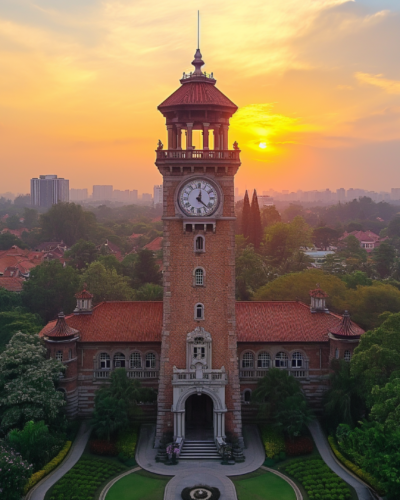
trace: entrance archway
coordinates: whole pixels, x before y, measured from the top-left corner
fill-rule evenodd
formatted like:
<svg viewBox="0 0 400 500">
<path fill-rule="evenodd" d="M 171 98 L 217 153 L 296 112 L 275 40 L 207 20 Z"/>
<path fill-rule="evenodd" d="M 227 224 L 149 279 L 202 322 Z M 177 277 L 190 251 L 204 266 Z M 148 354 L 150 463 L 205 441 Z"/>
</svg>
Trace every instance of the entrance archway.
<svg viewBox="0 0 400 500">
<path fill-rule="evenodd" d="M 214 436 L 214 431 L 213 427 L 214 415 L 213 411 L 214 407 L 212 398 L 203 393 L 201 394 L 193 394 L 186 399 L 185 406 L 185 417 L 186 439 L 191 440 L 213 440 Z"/>
</svg>

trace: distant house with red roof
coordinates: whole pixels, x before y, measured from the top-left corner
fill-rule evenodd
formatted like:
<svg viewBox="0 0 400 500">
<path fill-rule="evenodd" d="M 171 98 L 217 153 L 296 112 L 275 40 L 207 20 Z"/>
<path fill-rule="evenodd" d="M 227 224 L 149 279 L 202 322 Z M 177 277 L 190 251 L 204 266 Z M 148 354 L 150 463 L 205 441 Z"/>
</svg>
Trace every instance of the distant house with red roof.
<svg viewBox="0 0 400 500">
<path fill-rule="evenodd" d="M 163 237 L 156 237 L 156 238 L 146 245 L 145 244 L 144 248 L 153 252 L 156 252 L 162 250 L 163 241 Z"/>
<path fill-rule="evenodd" d="M 364 249 L 369 253 L 379 246 L 382 242 L 387 240 L 387 237 L 381 238 L 376 234 L 371 231 L 353 231 L 349 233 L 345 232 L 341 238 L 339 238 L 339 242 L 343 242 L 346 238 L 352 235 L 360 242 L 360 247 Z"/>
</svg>

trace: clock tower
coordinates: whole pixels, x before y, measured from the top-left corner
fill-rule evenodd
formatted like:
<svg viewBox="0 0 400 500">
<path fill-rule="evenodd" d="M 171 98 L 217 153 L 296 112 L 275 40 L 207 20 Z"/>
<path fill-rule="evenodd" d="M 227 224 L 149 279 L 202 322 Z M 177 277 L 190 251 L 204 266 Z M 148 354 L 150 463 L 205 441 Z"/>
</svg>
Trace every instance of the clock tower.
<svg viewBox="0 0 400 500">
<path fill-rule="evenodd" d="M 202 72 L 202 56 L 198 48 L 193 63 L 195 70 L 187 76 L 184 72 L 180 87 L 157 108 L 165 116 L 168 135 L 167 149 L 159 140 L 156 165 L 163 177 L 163 229 L 164 233 L 163 262 L 164 271 L 163 326 L 158 399 L 157 440 L 161 438 L 164 432 L 173 431 L 175 439 L 180 442 L 191 435 L 213 437 L 218 447 L 223 445 L 227 430 L 241 440 L 242 436 L 241 410 L 235 314 L 235 244 L 234 177 L 241 163 L 237 143 L 230 150 L 228 144 L 229 120 L 238 107 L 218 90 L 213 75 Z M 193 131 L 202 131 L 202 147 L 194 147 L 192 141 Z"/>
</svg>

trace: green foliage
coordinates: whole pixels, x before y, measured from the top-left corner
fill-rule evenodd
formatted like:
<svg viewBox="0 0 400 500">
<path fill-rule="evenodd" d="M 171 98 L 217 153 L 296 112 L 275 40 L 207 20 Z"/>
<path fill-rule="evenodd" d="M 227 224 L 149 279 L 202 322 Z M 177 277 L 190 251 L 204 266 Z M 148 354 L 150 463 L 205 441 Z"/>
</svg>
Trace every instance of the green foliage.
<svg viewBox="0 0 400 500">
<path fill-rule="evenodd" d="M 241 220 L 241 233 L 248 242 L 251 234 L 251 210 L 249 198 L 247 190 L 246 189 L 243 202 L 243 206 Z"/>
<path fill-rule="evenodd" d="M 312 239 L 315 246 L 322 249 L 326 250 L 329 246 L 337 244 L 339 234 L 336 230 L 331 228 L 327 226 L 322 226 L 324 227 L 319 227 L 314 229 L 312 235 Z"/>
<path fill-rule="evenodd" d="M 71 470 L 66 474 L 54 485 L 50 491 L 49 500 L 84 500 L 93 499 L 96 492 L 99 487 L 110 479 L 126 469 L 123 465 L 115 462 L 111 462 L 100 458 L 95 458 L 83 456 Z"/>
<path fill-rule="evenodd" d="M 31 421 L 26 423 L 22 430 L 14 429 L 9 432 L 6 439 L 12 448 L 22 455 L 23 459 L 33 464 L 34 470 L 37 471 L 59 453 L 65 443 L 62 438 L 50 434 L 48 427 L 43 421 L 35 422 Z"/>
<path fill-rule="evenodd" d="M 359 389 L 360 393 L 366 400 L 370 407 L 373 403 L 371 396 L 372 389 L 377 385 L 381 387 L 388 383 L 391 377 L 398 376 L 400 369 L 400 313 L 390 315 L 382 324 L 382 325 L 374 330 L 366 332 L 361 338 L 358 346 L 355 350 L 351 363 L 351 374 L 359 378 Z"/>
<path fill-rule="evenodd" d="M 59 420 L 60 411 L 66 405 L 62 393 L 56 390 L 55 384 L 60 374 L 66 369 L 62 363 L 52 359 L 46 359 L 46 349 L 42 346 L 38 337 L 26 334 L 16 333 L 9 342 L 4 352 L 0 354 L 0 431 L 5 432 L 17 427 L 22 429 L 26 422 L 43 420 L 50 425 Z"/>
<path fill-rule="evenodd" d="M 359 388 L 360 384 L 359 377 L 351 374 L 350 363 L 343 360 L 333 360 L 332 365 L 333 372 L 330 375 L 330 383 L 328 391 L 324 394 L 324 407 L 325 415 L 328 426 L 331 430 L 335 430 L 340 423 L 345 423 L 353 426 L 362 416 L 364 409 L 363 399 L 359 396 Z"/>
<path fill-rule="evenodd" d="M 263 234 L 263 230 L 262 226 L 261 217 L 258 201 L 256 190 L 254 190 L 252 200 L 251 207 L 250 228 L 250 232 L 249 243 L 253 244 L 255 249 L 259 249 L 261 242 Z"/>
<path fill-rule="evenodd" d="M 138 437 L 138 430 L 135 426 L 135 428 L 124 431 L 119 433 L 118 438 L 116 443 L 118 451 L 125 461 L 135 458 L 135 454 Z"/>
<path fill-rule="evenodd" d="M 377 386 L 373 387 L 372 392 L 373 406 L 372 406 L 370 415 L 371 419 L 375 420 L 385 425 L 386 429 L 399 428 L 400 426 L 400 378 L 395 378 L 381 387 Z"/>
<path fill-rule="evenodd" d="M 18 215 L 13 215 L 8 218 L 6 223 L 8 228 L 12 230 L 14 230 L 20 227 L 21 227 L 20 218 Z"/>
<path fill-rule="evenodd" d="M 1 498 L 5 500 L 20 500 L 22 493 L 22 489 L 32 472 L 32 466 L 26 461 L 16 452 L 0 441 L 0 488 Z"/>
<path fill-rule="evenodd" d="M 373 284 L 373 280 L 369 278 L 368 277 L 366 273 L 358 270 L 348 274 L 346 274 L 340 277 L 345 282 L 347 287 L 355 290 L 359 286 L 370 286 Z"/>
<path fill-rule="evenodd" d="M 41 329 L 43 325 L 42 322 L 38 316 L 30 313 L 20 312 L 18 309 L 13 311 L 8 311 L 0 312 L 0 352 L 2 351 L 15 333 L 20 331 L 24 333 L 37 334 Z"/>
<path fill-rule="evenodd" d="M 22 249 L 26 248 L 26 246 L 23 241 L 14 235 L 10 233 L 6 232 L 7 233 L 0 234 L 0 250 L 7 250 L 11 248 L 13 246 L 17 246 Z"/>
<path fill-rule="evenodd" d="M 351 492 L 347 484 L 333 472 L 329 468 L 320 458 L 313 459 L 293 461 L 283 469 L 302 484 L 310 499 L 314 500 L 350 500 L 352 497 Z"/>
<path fill-rule="evenodd" d="M 55 318 L 60 311 L 64 311 L 68 315 L 75 307 L 76 303 L 74 295 L 79 289 L 79 277 L 76 271 L 71 267 L 65 267 L 57 260 L 45 262 L 31 270 L 30 279 L 23 283 L 23 289 L 21 296 L 23 304 L 31 311 L 40 315 L 42 319 L 46 322 Z"/>
<path fill-rule="evenodd" d="M 122 274 L 122 265 L 118 260 L 115 255 L 110 254 L 108 255 L 100 255 L 97 259 L 97 261 L 101 263 L 107 270 L 115 270 L 118 274 Z"/>
<path fill-rule="evenodd" d="M 93 299 L 95 304 L 104 301 L 124 301 L 133 299 L 134 292 L 128 283 L 129 279 L 118 274 L 115 269 L 107 270 L 101 262 L 95 261 L 86 269 L 81 278 L 81 287 L 85 282 L 88 290 L 92 293 L 94 297 Z"/>
<path fill-rule="evenodd" d="M 15 308 L 23 306 L 22 305 L 22 303 L 20 294 L 3 289 L 5 288 L 0 288 L 0 311 L 11 311 Z"/>
<path fill-rule="evenodd" d="M 264 228 L 275 224 L 279 222 L 281 222 L 281 216 L 280 214 L 274 205 L 271 206 L 261 207 L 261 219 L 262 225 Z"/>
<path fill-rule="evenodd" d="M 255 300 L 300 300 L 308 304 L 310 299 L 309 294 L 310 290 L 315 289 L 317 283 L 319 283 L 321 288 L 328 294 L 327 304 L 340 307 L 341 301 L 345 296 L 346 290 L 346 286 L 340 278 L 328 274 L 318 269 L 313 269 L 281 276 L 257 290 L 253 298 Z"/>
<path fill-rule="evenodd" d="M 279 455 L 280 453 L 285 452 L 285 442 L 282 430 L 266 425 L 262 425 L 260 431 L 261 429 L 261 435 L 265 450 L 266 457 L 271 459 Z"/>
<path fill-rule="evenodd" d="M 382 242 L 378 247 L 373 250 L 372 256 L 375 266 L 376 271 L 382 279 L 387 278 L 391 273 L 394 262 L 395 262 L 396 252 L 395 248 L 387 242 Z"/>
<path fill-rule="evenodd" d="M 134 272 L 133 285 L 135 288 L 139 288 L 147 283 L 152 283 L 158 285 L 162 285 L 162 275 L 160 271 L 159 267 L 153 254 L 150 250 L 144 249 L 138 253 L 137 259 L 134 265 Z"/>
<path fill-rule="evenodd" d="M 63 240 L 67 245 L 74 245 L 79 239 L 88 239 L 91 231 L 95 228 L 96 222 L 96 218 L 92 212 L 84 211 L 82 207 L 73 203 L 59 203 L 54 205 L 45 213 L 41 215 L 41 225 L 44 238 L 48 241 L 59 241 Z"/>
<path fill-rule="evenodd" d="M 135 293 L 135 300 L 142 301 L 163 301 L 163 288 L 162 286 L 150 283 L 148 283 L 138 289 Z"/>
<path fill-rule="evenodd" d="M 99 254 L 95 245 L 93 242 L 87 241 L 81 239 L 71 247 L 69 251 L 65 252 L 65 255 L 69 260 L 68 264 L 77 269 L 83 269 L 96 260 Z"/>
<path fill-rule="evenodd" d="M 25 206 L 23 216 L 25 220 L 23 224 L 25 228 L 31 229 L 37 226 L 39 222 L 37 210 L 26 207 Z"/>
<path fill-rule="evenodd" d="M 97 436 L 101 438 L 105 437 L 109 442 L 112 435 L 117 433 L 119 431 L 127 428 L 129 423 L 127 405 L 124 400 L 119 400 L 110 396 L 99 396 L 96 392 L 95 407 L 92 417 L 91 422 Z"/>
<path fill-rule="evenodd" d="M 268 281 L 268 270 L 261 255 L 255 252 L 253 245 L 250 245 L 240 248 L 243 243 L 239 238 L 242 236 L 238 236 L 237 240 L 239 244 L 236 247 L 236 297 L 240 300 L 249 300 L 252 296 L 255 290 Z"/>
<path fill-rule="evenodd" d="M 290 437 L 298 436 L 305 430 L 306 426 L 312 419 L 312 415 L 301 389 L 299 381 L 290 375 L 287 370 L 281 370 L 277 368 L 270 368 L 267 373 L 262 379 L 258 381 L 256 389 L 252 392 L 252 400 L 260 405 L 260 415 L 263 419 L 273 423 L 278 428 L 285 432 Z"/>
</svg>

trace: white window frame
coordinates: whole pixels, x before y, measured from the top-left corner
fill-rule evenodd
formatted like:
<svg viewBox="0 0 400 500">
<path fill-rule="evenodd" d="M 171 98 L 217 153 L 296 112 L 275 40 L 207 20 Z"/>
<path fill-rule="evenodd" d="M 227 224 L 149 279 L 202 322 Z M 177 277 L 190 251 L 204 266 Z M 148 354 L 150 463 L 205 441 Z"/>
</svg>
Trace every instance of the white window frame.
<svg viewBox="0 0 400 500">
<path fill-rule="evenodd" d="M 271 357 L 269 353 L 265 351 L 261 351 L 263 352 L 258 353 L 257 360 L 257 368 L 266 369 L 270 368 L 271 364 Z"/>
<path fill-rule="evenodd" d="M 254 353 L 250 351 L 246 351 L 248 352 L 243 353 L 242 358 L 242 368 L 245 369 L 249 369 L 249 368 L 253 369 L 254 367 Z"/>
<path fill-rule="evenodd" d="M 283 351 L 281 351 L 277 353 L 275 357 L 275 367 L 287 369 L 289 362 L 288 364 L 289 359 L 287 353 Z"/>
<path fill-rule="evenodd" d="M 131 369 L 141 369 L 142 367 L 142 357 L 140 352 L 136 351 L 132 353 L 131 354 L 129 360 L 129 365 Z"/>
<path fill-rule="evenodd" d="M 62 362 L 63 360 L 63 351 L 58 350 L 57 352 L 56 350 L 55 356 L 55 360 Z"/>
<path fill-rule="evenodd" d="M 204 286 L 204 278 L 205 272 L 204 274 L 204 269 L 200 267 L 196 267 L 194 271 L 194 285 L 197 286 Z"/>
<path fill-rule="evenodd" d="M 156 354 L 153 352 L 147 352 L 145 356 L 145 367 L 148 369 L 155 369 L 156 367 Z"/>
<path fill-rule="evenodd" d="M 202 235 L 197 234 L 194 238 L 194 252 L 200 253 L 201 252 L 205 252 L 205 237 Z M 198 247 L 198 243 L 196 242 L 200 241 L 201 239 L 201 243 Z"/>
<path fill-rule="evenodd" d="M 345 350 L 344 353 L 344 358 L 343 356 L 344 361 L 349 362 L 351 361 L 351 351 L 349 350 Z"/>
<path fill-rule="evenodd" d="M 297 351 L 292 354 L 291 367 L 294 368 L 302 368 L 303 366 L 304 357 L 303 356 L 301 352 Z"/>
<path fill-rule="evenodd" d="M 100 353 L 100 369 L 111 369 L 111 359 L 110 354 L 102 352 L 104 353 Z"/>
<path fill-rule="evenodd" d="M 197 303 L 194 308 L 194 319 L 197 321 L 204 320 L 204 305 L 201 303 Z M 200 311 L 200 315 L 199 316 L 198 311 Z"/>
<path fill-rule="evenodd" d="M 124 354 L 120 352 L 119 352 L 115 354 L 113 358 L 114 364 L 114 368 L 125 368 L 126 366 L 126 358 Z"/>
</svg>

